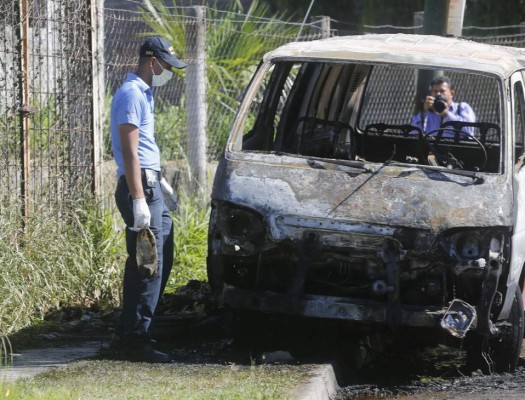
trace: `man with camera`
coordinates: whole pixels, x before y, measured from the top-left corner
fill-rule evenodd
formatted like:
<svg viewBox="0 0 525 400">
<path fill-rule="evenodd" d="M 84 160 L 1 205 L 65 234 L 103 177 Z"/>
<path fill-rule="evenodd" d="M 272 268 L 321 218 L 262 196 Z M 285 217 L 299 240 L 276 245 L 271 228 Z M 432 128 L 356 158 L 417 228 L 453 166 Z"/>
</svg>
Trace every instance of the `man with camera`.
<svg viewBox="0 0 525 400">
<path fill-rule="evenodd" d="M 454 102 L 453 99 L 455 93 L 452 87 L 450 79 L 445 76 L 440 76 L 433 79 L 430 84 L 430 92 L 422 102 L 422 110 L 412 117 L 411 125 L 417 126 L 422 128 L 424 135 L 442 127 L 443 122 L 454 121 L 475 122 L 476 117 L 474 112 L 470 105 L 464 102 L 458 103 Z M 462 130 L 470 135 L 473 135 L 473 127 L 467 127 Z M 447 137 L 453 136 L 453 133 L 445 131 L 442 136 Z"/>
</svg>

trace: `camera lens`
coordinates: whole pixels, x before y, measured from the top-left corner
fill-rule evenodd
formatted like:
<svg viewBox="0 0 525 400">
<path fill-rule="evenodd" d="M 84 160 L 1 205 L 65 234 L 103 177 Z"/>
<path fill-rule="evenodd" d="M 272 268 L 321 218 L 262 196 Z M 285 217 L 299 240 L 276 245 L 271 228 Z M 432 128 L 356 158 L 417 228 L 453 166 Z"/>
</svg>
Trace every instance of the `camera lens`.
<svg viewBox="0 0 525 400">
<path fill-rule="evenodd" d="M 434 101 L 433 108 L 436 113 L 441 113 L 447 108 L 448 104 L 446 100 L 443 96 L 439 95 L 437 95 L 434 99 Z"/>
</svg>

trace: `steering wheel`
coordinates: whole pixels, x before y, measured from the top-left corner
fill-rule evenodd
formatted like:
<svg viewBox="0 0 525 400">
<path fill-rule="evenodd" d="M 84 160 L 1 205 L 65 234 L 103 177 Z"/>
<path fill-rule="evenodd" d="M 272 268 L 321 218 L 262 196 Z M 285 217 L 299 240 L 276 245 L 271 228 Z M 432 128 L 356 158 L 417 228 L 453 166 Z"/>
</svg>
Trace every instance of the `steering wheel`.
<svg viewBox="0 0 525 400">
<path fill-rule="evenodd" d="M 463 161 L 455 157 L 450 151 L 450 149 L 445 148 L 443 142 L 443 134 L 453 132 L 455 136 L 446 139 L 450 139 L 457 143 L 461 137 L 461 139 L 474 142 L 477 146 L 476 147 L 481 153 L 481 164 L 477 166 L 478 171 L 484 171 L 487 163 L 487 153 L 483 144 L 475 137 L 468 134 L 460 129 L 448 126 L 436 129 L 424 135 L 423 137 L 428 146 L 429 149 L 435 157 L 438 163 L 441 165 L 451 169 L 464 169 Z"/>
</svg>

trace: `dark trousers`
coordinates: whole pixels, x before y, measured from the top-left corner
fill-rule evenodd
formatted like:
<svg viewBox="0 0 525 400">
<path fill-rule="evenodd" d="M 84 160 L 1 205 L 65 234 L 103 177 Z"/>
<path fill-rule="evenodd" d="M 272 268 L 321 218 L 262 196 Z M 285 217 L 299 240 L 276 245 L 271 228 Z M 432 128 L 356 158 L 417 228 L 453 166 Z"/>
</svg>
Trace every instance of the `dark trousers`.
<svg viewBox="0 0 525 400">
<path fill-rule="evenodd" d="M 128 256 L 125 265 L 123 284 L 123 299 L 122 310 L 119 323 L 117 327 L 117 335 L 124 345 L 128 344 L 132 346 L 136 343 L 148 341 L 150 337 L 151 322 L 158 302 L 164 290 L 173 264 L 174 244 L 173 224 L 160 187 L 160 174 L 155 185 L 148 186 L 143 172 L 142 182 L 146 199 L 151 215 L 150 228 L 156 239 L 158 261 L 159 265 L 157 275 L 152 279 L 142 278 L 139 274 L 136 259 L 136 247 L 137 233 L 128 228 L 133 226 L 134 220 L 131 196 L 124 176 L 119 178 L 115 194 L 116 203 L 126 225 L 126 243 Z"/>
</svg>

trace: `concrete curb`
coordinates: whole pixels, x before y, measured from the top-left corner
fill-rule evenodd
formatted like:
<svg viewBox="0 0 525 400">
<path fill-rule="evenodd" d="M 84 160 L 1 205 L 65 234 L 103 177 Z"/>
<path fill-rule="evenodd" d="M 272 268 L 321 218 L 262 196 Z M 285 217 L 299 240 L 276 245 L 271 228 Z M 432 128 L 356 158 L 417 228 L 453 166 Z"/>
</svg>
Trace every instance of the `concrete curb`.
<svg viewBox="0 0 525 400">
<path fill-rule="evenodd" d="M 99 353 L 101 346 L 101 341 L 89 341 L 77 346 L 58 347 L 54 347 L 39 349 L 27 349 L 20 353 L 13 354 L 13 364 L 5 367 L 0 367 L 0 382 L 13 382 L 19 379 L 32 377 L 40 373 L 51 369 L 65 366 L 72 361 L 95 356 Z"/>
<path fill-rule="evenodd" d="M 317 366 L 312 373 L 312 377 L 308 381 L 308 382 L 292 390 L 291 396 L 295 400 L 331 400 L 339 388 L 333 367 L 330 363 Z"/>
<path fill-rule="evenodd" d="M 0 367 L 0 382 L 14 382 L 18 379 L 29 378 L 48 370 L 65 366 L 71 362 L 85 358 L 93 357 L 99 354 L 101 347 L 101 341 L 88 341 L 76 346 L 54 347 L 39 349 L 26 349 L 21 353 L 13 354 L 13 364 L 5 367 Z M 333 398 L 339 388 L 332 364 L 321 364 L 313 368 L 310 374 L 311 375 L 307 382 L 293 389 L 290 394 L 294 400 L 329 400 Z"/>
</svg>

